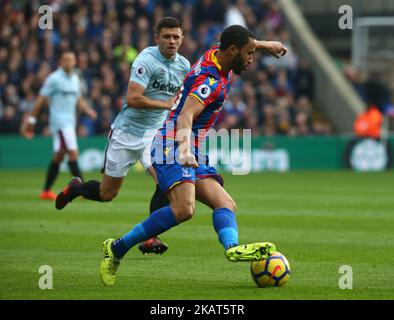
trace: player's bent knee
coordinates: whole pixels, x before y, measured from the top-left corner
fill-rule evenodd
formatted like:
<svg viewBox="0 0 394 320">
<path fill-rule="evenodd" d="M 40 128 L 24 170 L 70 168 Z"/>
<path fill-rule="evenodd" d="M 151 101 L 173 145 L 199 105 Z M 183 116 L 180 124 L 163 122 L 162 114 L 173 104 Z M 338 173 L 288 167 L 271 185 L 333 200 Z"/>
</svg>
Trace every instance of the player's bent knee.
<svg viewBox="0 0 394 320">
<path fill-rule="evenodd" d="M 185 203 L 181 204 L 177 204 L 173 206 L 172 207 L 173 212 L 178 222 L 182 222 L 190 219 L 193 217 L 195 209 L 195 204 L 193 203 Z"/>
<path fill-rule="evenodd" d="M 69 161 L 77 161 L 78 159 L 78 153 L 69 153 Z"/>
<path fill-rule="evenodd" d="M 59 164 L 63 161 L 64 157 L 64 153 L 58 152 L 56 153 L 55 154 L 53 158 L 53 161 L 58 164 Z"/>
<path fill-rule="evenodd" d="M 233 212 L 236 212 L 237 208 L 236 203 L 233 199 L 229 199 L 227 202 L 227 206 L 225 206 Z"/>
<path fill-rule="evenodd" d="M 215 205 L 214 209 L 227 208 L 233 212 L 235 213 L 237 208 L 236 205 L 235 201 L 231 198 L 228 198 L 228 199 L 221 201 L 220 201 L 216 204 Z"/>
</svg>

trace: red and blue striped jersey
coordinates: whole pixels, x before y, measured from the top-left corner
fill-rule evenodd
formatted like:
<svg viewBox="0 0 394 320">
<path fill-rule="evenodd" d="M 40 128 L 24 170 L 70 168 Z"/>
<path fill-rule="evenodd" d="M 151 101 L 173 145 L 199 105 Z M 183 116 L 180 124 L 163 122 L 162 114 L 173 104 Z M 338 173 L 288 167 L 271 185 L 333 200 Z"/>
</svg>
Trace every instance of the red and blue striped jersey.
<svg viewBox="0 0 394 320">
<path fill-rule="evenodd" d="M 169 140 L 175 139 L 176 135 L 176 125 L 177 119 L 182 110 L 187 96 L 193 96 L 199 100 L 204 106 L 203 110 L 196 119 L 193 120 L 192 127 L 192 131 L 195 139 L 191 141 L 192 145 L 197 148 L 205 141 L 208 130 L 212 128 L 216 122 L 219 114 L 228 95 L 230 89 L 232 78 L 232 71 L 224 72 L 217 60 L 215 54 L 219 49 L 216 45 L 206 52 L 191 68 L 191 69 L 184 79 L 183 84 L 176 98 L 173 108 L 163 126 L 156 135 L 156 139 Z"/>
</svg>

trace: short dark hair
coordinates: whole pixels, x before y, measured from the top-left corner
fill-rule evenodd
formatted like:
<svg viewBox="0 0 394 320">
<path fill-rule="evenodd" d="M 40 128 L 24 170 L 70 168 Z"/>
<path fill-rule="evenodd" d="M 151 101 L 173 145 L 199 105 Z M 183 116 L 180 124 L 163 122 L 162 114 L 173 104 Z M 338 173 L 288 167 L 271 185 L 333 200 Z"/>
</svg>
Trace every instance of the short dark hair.
<svg viewBox="0 0 394 320">
<path fill-rule="evenodd" d="M 165 17 L 161 18 L 157 25 L 156 29 L 156 33 L 159 34 L 162 28 L 178 28 L 182 29 L 180 21 L 176 18 L 172 17 Z"/>
<path fill-rule="evenodd" d="M 256 37 L 253 32 L 244 27 L 240 25 L 232 25 L 223 30 L 223 31 L 220 38 L 220 50 L 225 50 L 229 47 L 234 44 L 235 45 L 239 48 L 241 48 L 248 43 L 249 39 L 249 38 L 256 39 Z"/>
<path fill-rule="evenodd" d="M 76 56 L 76 53 L 70 49 L 66 49 L 63 51 L 61 51 L 59 56 L 61 59 L 64 55 L 69 54 L 74 54 L 72 55 Z"/>
</svg>

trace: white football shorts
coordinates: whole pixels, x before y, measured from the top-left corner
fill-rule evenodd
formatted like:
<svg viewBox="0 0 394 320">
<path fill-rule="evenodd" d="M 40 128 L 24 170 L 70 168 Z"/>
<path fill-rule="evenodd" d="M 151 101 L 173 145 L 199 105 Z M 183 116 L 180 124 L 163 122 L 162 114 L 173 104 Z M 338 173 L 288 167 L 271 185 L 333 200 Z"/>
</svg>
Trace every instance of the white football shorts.
<svg viewBox="0 0 394 320">
<path fill-rule="evenodd" d="M 64 128 L 66 129 L 61 129 L 56 131 L 53 135 L 53 148 L 54 152 L 57 152 L 61 150 L 72 151 L 78 150 L 76 131 L 74 128 Z"/>
<path fill-rule="evenodd" d="M 122 177 L 126 176 L 129 169 L 132 166 L 139 160 L 146 171 L 152 165 L 151 160 L 150 150 L 154 135 L 156 130 L 147 136 L 142 138 L 133 135 L 116 128 L 115 128 L 109 132 L 107 148 L 106 147 L 105 156 L 103 172 L 108 176 L 115 177 Z"/>
</svg>

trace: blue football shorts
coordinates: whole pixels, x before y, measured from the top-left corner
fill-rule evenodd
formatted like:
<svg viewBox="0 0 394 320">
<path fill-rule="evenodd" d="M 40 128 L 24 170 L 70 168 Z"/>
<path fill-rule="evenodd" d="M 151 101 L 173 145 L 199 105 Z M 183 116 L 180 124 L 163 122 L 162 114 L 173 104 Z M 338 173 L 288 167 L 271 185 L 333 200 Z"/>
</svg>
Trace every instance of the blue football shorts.
<svg viewBox="0 0 394 320">
<path fill-rule="evenodd" d="M 187 167 L 182 165 L 176 161 L 172 161 L 171 163 L 166 163 L 166 161 L 161 161 L 165 163 L 157 163 L 154 156 L 155 154 L 154 150 L 152 150 L 152 165 L 156 172 L 158 181 L 159 188 L 166 193 L 177 184 L 185 182 L 189 182 L 195 184 L 196 181 L 212 177 L 217 180 L 219 184 L 223 186 L 223 179 L 214 167 L 209 165 L 209 159 L 207 155 L 203 156 L 203 163 L 200 162 L 198 168 Z"/>
</svg>

